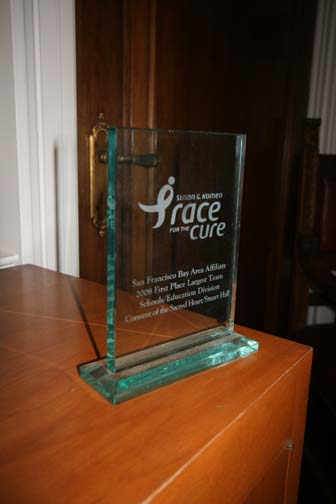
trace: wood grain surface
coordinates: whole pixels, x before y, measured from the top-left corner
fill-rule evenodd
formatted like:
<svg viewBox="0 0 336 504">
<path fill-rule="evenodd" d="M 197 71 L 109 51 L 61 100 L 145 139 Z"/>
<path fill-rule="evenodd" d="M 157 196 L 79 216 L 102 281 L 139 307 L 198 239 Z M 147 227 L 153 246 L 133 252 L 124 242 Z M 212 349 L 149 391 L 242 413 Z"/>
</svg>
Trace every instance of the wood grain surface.
<svg viewBox="0 0 336 504">
<path fill-rule="evenodd" d="M 32 266 L 24 266 L 0 271 L 1 430 L 0 451 L 0 502 L 11 503 L 97 503 L 245 503 L 296 503 L 312 353 L 308 347 L 242 327 L 237 328 L 242 334 L 260 341 L 260 351 L 252 356 L 196 375 L 118 406 L 112 406 L 79 378 L 76 366 L 105 353 L 105 316 L 104 287 L 89 281 L 77 279 Z M 291 438 L 295 446 L 293 451 L 286 450 L 286 443 Z"/>
</svg>

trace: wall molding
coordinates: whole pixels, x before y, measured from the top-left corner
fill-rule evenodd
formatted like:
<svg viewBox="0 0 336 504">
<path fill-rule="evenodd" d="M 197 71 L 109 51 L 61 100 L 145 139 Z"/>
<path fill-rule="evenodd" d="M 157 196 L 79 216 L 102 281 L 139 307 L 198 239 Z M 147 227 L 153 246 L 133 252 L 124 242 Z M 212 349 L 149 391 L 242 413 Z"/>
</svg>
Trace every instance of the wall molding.
<svg viewBox="0 0 336 504">
<path fill-rule="evenodd" d="M 24 6 L 23 1 L 11 0 L 11 14 L 12 34 L 13 56 L 14 82 L 17 146 L 20 214 L 21 263 L 34 263 L 33 226 L 31 183 L 30 157 L 29 126 L 28 95 L 26 44 L 24 13 Z M 41 262 L 37 256 L 39 251 L 35 250 L 35 265 Z"/>
<path fill-rule="evenodd" d="M 21 236 L 21 251 L 22 263 L 31 263 L 78 276 L 79 269 L 78 235 L 77 145 L 76 122 L 76 90 L 75 13 L 74 0 L 11 0 L 11 7 L 17 138 Z"/>
</svg>

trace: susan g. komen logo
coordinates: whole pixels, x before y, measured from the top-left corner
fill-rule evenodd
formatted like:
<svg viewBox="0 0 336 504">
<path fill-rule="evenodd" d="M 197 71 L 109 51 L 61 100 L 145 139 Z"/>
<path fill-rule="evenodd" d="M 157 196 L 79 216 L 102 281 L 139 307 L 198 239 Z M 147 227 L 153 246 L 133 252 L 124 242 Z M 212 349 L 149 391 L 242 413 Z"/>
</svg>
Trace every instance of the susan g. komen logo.
<svg viewBox="0 0 336 504">
<path fill-rule="evenodd" d="M 182 203 L 178 203 L 171 207 L 174 197 L 174 188 L 175 178 L 170 176 L 167 184 L 163 185 L 158 194 L 156 203 L 152 205 L 148 205 L 138 202 L 140 209 L 147 213 L 157 213 L 157 222 L 153 225 L 153 229 L 157 229 L 161 227 L 166 220 L 166 215 L 170 212 L 170 216 L 169 220 L 170 226 L 169 232 L 174 233 L 187 232 L 192 240 L 211 238 L 216 236 L 221 238 L 224 234 L 227 223 L 220 221 L 219 213 L 221 209 L 221 202 L 217 199 L 214 201 L 208 201 L 209 197 L 209 193 L 188 194 L 189 198 L 194 202 Z"/>
</svg>

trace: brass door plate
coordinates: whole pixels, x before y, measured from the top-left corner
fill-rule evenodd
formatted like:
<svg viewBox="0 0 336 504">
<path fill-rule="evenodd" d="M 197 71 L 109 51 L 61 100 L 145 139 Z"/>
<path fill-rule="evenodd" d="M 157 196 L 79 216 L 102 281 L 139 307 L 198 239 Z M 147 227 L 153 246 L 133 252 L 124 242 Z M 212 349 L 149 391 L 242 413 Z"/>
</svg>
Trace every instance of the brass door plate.
<svg viewBox="0 0 336 504">
<path fill-rule="evenodd" d="M 103 114 L 100 112 L 97 123 L 93 126 L 92 131 L 89 137 L 90 165 L 90 217 L 97 230 L 100 237 L 104 236 L 106 229 L 106 219 L 107 183 L 107 126 Z"/>
</svg>

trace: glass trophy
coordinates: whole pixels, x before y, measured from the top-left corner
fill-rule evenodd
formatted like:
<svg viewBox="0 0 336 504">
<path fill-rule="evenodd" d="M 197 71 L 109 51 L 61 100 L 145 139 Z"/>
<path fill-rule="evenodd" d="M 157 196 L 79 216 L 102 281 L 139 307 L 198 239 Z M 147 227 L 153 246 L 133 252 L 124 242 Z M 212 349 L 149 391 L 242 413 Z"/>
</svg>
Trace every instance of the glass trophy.
<svg viewBox="0 0 336 504">
<path fill-rule="evenodd" d="M 108 127 L 106 224 L 107 238 L 107 357 L 79 366 L 80 375 L 111 403 L 116 404 L 206 369 L 248 356 L 258 350 L 258 343 L 234 332 L 234 320 L 243 171 L 246 136 L 233 134 Z"/>
</svg>

